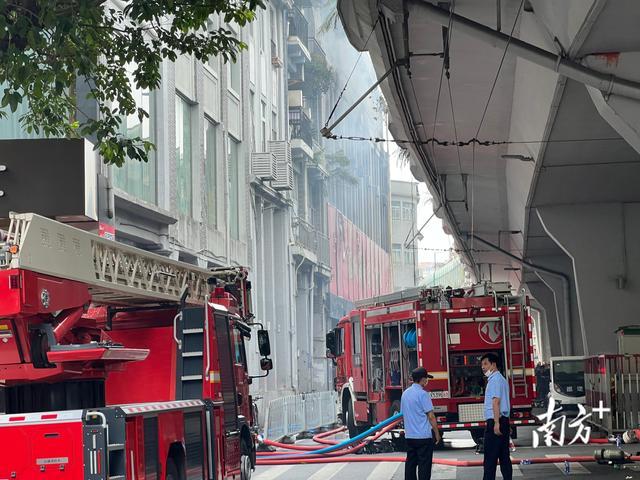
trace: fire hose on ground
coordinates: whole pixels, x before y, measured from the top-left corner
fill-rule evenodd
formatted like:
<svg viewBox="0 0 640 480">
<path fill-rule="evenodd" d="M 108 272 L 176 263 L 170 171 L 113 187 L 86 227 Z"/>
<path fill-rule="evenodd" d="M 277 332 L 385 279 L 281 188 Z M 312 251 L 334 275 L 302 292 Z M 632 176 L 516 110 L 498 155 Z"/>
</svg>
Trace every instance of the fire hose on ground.
<svg viewBox="0 0 640 480">
<path fill-rule="evenodd" d="M 353 455 L 370 443 L 375 441 L 383 435 L 395 427 L 402 417 L 402 413 L 398 413 L 354 437 L 340 442 L 325 438 L 344 431 L 344 426 L 313 436 L 314 442 L 329 446 L 297 445 L 290 445 L 265 439 L 264 444 L 291 451 L 258 452 L 257 465 L 262 466 L 305 464 L 318 464 L 340 462 L 358 463 L 365 462 L 402 462 L 406 461 L 406 456 L 372 455 Z M 595 452 L 594 456 L 538 457 L 518 459 L 512 458 L 512 464 L 524 463 L 528 464 L 571 463 L 585 463 L 590 462 L 605 463 L 625 463 L 640 461 L 640 455 L 630 455 L 621 450 L 614 450 L 602 449 Z M 433 464 L 460 467 L 479 467 L 483 465 L 483 460 L 462 460 L 438 458 L 433 458 Z"/>
</svg>

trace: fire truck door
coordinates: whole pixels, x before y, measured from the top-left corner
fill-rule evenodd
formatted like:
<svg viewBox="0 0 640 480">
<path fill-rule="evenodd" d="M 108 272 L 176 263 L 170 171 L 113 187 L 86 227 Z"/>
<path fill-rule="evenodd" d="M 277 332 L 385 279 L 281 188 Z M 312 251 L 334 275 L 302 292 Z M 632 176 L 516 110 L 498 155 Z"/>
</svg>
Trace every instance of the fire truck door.
<svg viewBox="0 0 640 480">
<path fill-rule="evenodd" d="M 363 336 L 361 319 L 359 314 L 354 314 L 351 318 L 352 333 L 351 338 L 353 381 L 355 392 L 366 392 L 366 386 L 365 369 L 363 365 Z"/>
<path fill-rule="evenodd" d="M 247 368 L 247 362 L 243 334 L 235 327 L 232 332 L 233 340 L 234 371 L 237 384 L 237 400 L 239 413 L 244 416 L 248 422 L 251 415 L 251 409 L 249 393 L 249 378 Z"/>
<path fill-rule="evenodd" d="M 240 464 L 240 434 L 238 420 L 238 403 L 234 364 L 234 349 L 232 345 L 232 333 L 228 314 L 216 311 L 214 317 L 219 359 L 221 389 L 223 402 L 224 424 L 224 462 L 227 469 L 232 469 Z"/>
</svg>

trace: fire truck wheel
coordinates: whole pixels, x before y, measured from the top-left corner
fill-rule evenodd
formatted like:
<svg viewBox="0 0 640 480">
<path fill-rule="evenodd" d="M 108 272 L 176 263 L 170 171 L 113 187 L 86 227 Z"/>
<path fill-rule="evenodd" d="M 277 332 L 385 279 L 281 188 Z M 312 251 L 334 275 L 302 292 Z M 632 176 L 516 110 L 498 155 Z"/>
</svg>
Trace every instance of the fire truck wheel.
<svg viewBox="0 0 640 480">
<path fill-rule="evenodd" d="M 171 458 L 167 460 L 166 469 L 166 477 L 165 475 L 166 480 L 181 480 L 177 467 L 173 459 L 172 460 Z"/>
<path fill-rule="evenodd" d="M 241 476 L 241 480 L 250 480 L 252 475 L 253 467 L 252 457 L 250 448 L 244 439 L 241 444 Z"/>
<path fill-rule="evenodd" d="M 353 438 L 359 434 L 358 428 L 355 422 L 355 418 L 353 404 L 350 400 L 348 403 L 347 415 L 347 419 L 346 423 L 348 430 L 350 438 Z"/>
</svg>

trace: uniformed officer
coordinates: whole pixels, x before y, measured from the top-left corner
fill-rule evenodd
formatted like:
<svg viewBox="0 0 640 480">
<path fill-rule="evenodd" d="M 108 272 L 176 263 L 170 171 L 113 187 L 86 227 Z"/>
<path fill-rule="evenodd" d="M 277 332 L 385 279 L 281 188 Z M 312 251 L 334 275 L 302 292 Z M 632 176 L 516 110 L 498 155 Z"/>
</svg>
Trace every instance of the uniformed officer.
<svg viewBox="0 0 640 480">
<path fill-rule="evenodd" d="M 419 367 L 412 371 L 413 384 L 403 392 L 401 400 L 401 409 L 404 420 L 405 438 L 407 446 L 407 456 L 405 466 L 405 480 L 431 480 L 432 459 L 434 446 L 434 434 L 436 443 L 440 443 L 441 437 L 433 410 L 433 405 L 429 392 L 425 390 L 429 379 L 434 377 L 428 374 L 425 368 Z M 416 467 L 419 472 L 416 478 Z"/>
<path fill-rule="evenodd" d="M 481 359 L 482 369 L 488 380 L 485 392 L 484 409 L 486 424 L 484 439 L 484 475 L 483 480 L 495 480 L 498 459 L 500 462 L 500 469 L 504 480 L 512 480 L 512 468 L 509 450 L 509 443 L 510 428 L 509 424 L 510 408 L 509 391 L 507 381 L 497 369 L 498 356 L 494 353 L 486 353 Z"/>
</svg>

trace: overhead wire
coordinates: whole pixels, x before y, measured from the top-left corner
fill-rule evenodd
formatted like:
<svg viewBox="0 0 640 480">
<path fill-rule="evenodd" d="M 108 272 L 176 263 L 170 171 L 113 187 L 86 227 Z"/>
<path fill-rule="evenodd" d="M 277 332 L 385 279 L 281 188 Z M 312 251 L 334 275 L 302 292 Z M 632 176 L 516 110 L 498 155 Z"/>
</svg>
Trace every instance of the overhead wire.
<svg viewBox="0 0 640 480">
<path fill-rule="evenodd" d="M 521 0 L 520 4 L 516 13 L 513 24 L 503 51 L 502 56 L 491 87 L 475 136 L 476 139 L 479 135 L 493 94 L 503 65 L 521 13 L 525 2 L 525 0 Z M 472 146 L 472 162 L 471 185 L 471 236 L 470 245 L 473 249 L 475 226 L 475 152 L 476 146 L 475 142 Z"/>
<path fill-rule="evenodd" d="M 369 41 L 377 26 L 380 20 L 380 16 L 379 14 L 366 40 L 363 48 L 360 52 L 356 61 L 345 83 L 343 88 L 338 97 L 325 123 L 325 128 L 327 127 L 337 108 L 344 94 L 355 71 L 367 46 Z"/>
<path fill-rule="evenodd" d="M 324 138 L 332 140 L 365 141 L 376 143 L 384 142 L 395 143 L 401 145 L 405 144 L 426 145 L 432 143 L 442 146 L 449 147 L 447 146 L 467 147 L 474 144 L 478 146 L 489 146 L 519 144 L 542 144 L 565 143 L 590 142 L 611 141 L 625 141 L 622 137 L 575 138 L 538 140 L 482 140 L 475 137 L 465 141 L 447 140 L 435 138 L 428 138 L 427 140 L 416 142 L 415 140 L 403 139 L 389 139 L 378 137 L 355 136 L 339 135 L 330 135 Z"/>
</svg>

